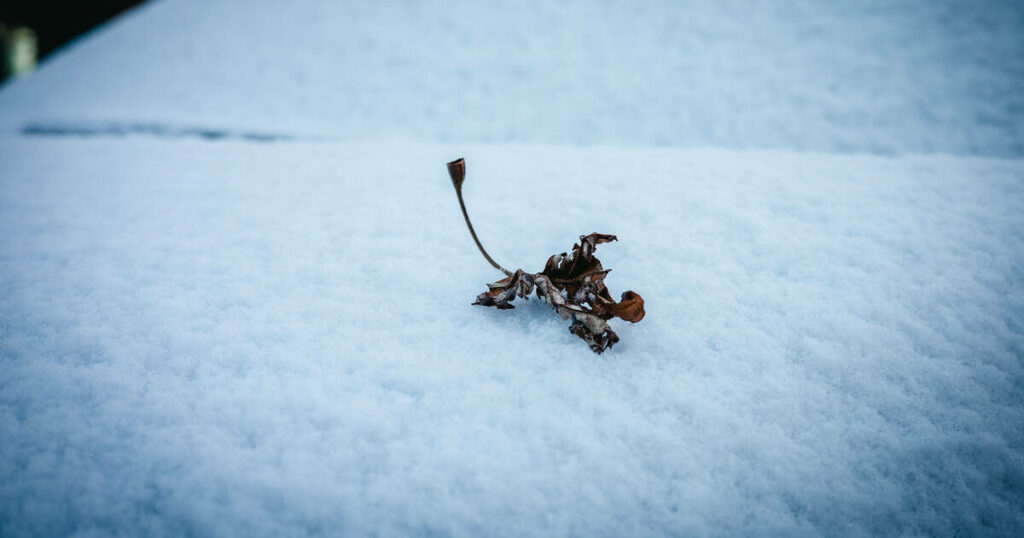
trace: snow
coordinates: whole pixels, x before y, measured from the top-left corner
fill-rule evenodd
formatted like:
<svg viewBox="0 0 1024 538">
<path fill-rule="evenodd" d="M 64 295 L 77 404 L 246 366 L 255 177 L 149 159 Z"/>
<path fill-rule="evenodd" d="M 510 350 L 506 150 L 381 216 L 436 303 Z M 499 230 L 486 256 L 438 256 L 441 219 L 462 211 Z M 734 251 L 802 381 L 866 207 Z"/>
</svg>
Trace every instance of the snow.
<svg viewBox="0 0 1024 538">
<path fill-rule="evenodd" d="M 4 90 L 8 130 L 34 124 L 50 127 L 87 122 L 150 123 L 325 135 L 351 140 L 639 146 L 699 146 L 893 154 L 922 152 L 1021 157 L 1024 149 L 1024 6 L 1017 0 L 907 0 L 747 2 L 743 1 L 559 2 L 533 0 L 509 2 L 331 2 L 294 0 L 284 10 L 278 1 L 182 0 L 156 2 L 136 11 L 45 65 L 34 80 Z"/>
<path fill-rule="evenodd" d="M 1021 338 L 1024 165 L 1018 161 L 924 157 L 886 158 L 701 150 L 468 147 L 467 203 L 486 245 L 500 262 L 537 270 L 549 254 L 571 246 L 577 232 L 617 232 L 621 241 L 600 248 L 613 292 L 635 289 L 647 298 L 647 317 L 639 324 L 616 323 L 622 343 L 596 357 L 538 300 L 507 312 L 468 306 L 488 281 L 501 277 L 473 250 L 443 165 L 454 148 L 285 143 L 10 138 L 3 147 L 2 224 L 3 436 L 0 473 L 6 535 L 123 531 L 129 534 L 344 534 L 570 535 L 941 533 L 1021 530 Z"/>
<path fill-rule="evenodd" d="M 224 2 L 163 1 L 136 10 L 66 50 L 35 75 L 0 90 L 0 536 L 351 535 L 355 536 L 1024 535 L 1024 181 L 1020 9 L 1015 3 L 693 4 L 538 3 L 523 9 L 501 4 L 299 4 L 285 11 L 257 1 L 232 11 Z M 620 240 L 598 248 L 613 296 L 631 288 L 646 298 L 647 316 L 640 324 L 612 321 L 621 343 L 597 357 L 539 300 L 501 311 L 468 305 L 500 274 L 483 261 L 465 228 L 444 163 L 467 158 L 466 202 L 481 240 L 498 262 L 534 272 L 586 232 L 614 233 Z"/>
</svg>

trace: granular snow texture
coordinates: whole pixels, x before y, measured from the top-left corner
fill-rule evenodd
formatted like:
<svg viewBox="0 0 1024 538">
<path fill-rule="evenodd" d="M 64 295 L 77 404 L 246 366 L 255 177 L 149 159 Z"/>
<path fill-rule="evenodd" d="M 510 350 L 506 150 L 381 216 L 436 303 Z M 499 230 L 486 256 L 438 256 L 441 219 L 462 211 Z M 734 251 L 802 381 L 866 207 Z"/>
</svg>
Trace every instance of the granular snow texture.
<svg viewBox="0 0 1024 538">
<path fill-rule="evenodd" d="M 1017 161 L 929 157 L 881 158 L 699 150 L 353 146 L 339 144 L 6 139 L 1 146 L 5 172 L 0 183 L 2 379 L 0 387 L 0 532 L 9 535 L 123 534 L 268 535 L 470 535 L 883 534 L 1020 534 L 1022 524 L 1022 253 L 1024 249 L 1024 165 Z M 499 262 L 537 271 L 549 254 L 567 249 L 580 233 L 615 232 L 621 241 L 600 247 L 614 293 L 634 289 L 647 297 L 647 317 L 640 324 L 615 323 L 623 342 L 596 357 L 547 306 L 533 300 L 509 312 L 468 305 L 487 282 L 501 277 L 473 249 L 444 169 L 444 160 L 464 151 L 470 158 L 465 193 L 483 239 Z"/>
<path fill-rule="evenodd" d="M 1013 1 L 715 2 L 309 2 L 164 0 L 145 5 L 61 52 L 32 76 L 0 87 L 0 536 L 355 536 L 1024 535 L 1024 31 L 1024 7 Z M 622 342 L 596 357 L 542 301 L 519 301 L 511 312 L 469 305 L 499 274 L 484 262 L 466 231 L 444 164 L 459 156 L 467 159 L 466 201 L 484 245 L 504 265 L 534 271 L 589 232 L 613 233 L 621 240 L 599 247 L 613 295 L 632 289 L 646 298 L 647 317 L 637 325 L 613 320 Z"/>
</svg>

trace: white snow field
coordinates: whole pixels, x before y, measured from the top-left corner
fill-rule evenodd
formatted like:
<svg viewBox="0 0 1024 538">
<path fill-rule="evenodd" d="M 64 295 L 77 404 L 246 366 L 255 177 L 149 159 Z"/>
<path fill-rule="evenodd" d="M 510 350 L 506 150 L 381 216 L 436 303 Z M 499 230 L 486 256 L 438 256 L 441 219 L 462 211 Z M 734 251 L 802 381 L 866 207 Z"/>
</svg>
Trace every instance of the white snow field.
<svg viewBox="0 0 1024 538">
<path fill-rule="evenodd" d="M 72 45 L 32 76 L 0 87 L 0 536 L 713 536 L 1024 535 L 1024 9 L 1019 2 L 695 3 L 528 2 L 524 3 L 229 3 L 174 0 L 145 5 Z M 613 296 L 631 288 L 645 297 L 647 317 L 637 324 L 612 321 L 622 341 L 602 355 L 594 355 L 543 302 L 531 299 L 510 312 L 469 305 L 500 273 L 486 265 L 465 228 L 444 163 L 467 158 L 466 203 L 482 241 L 499 263 L 532 271 L 589 232 L 616 233 L 620 240 L 598 248 Z"/>
<path fill-rule="evenodd" d="M 326 135 L 355 140 L 644 146 L 698 146 L 879 153 L 928 152 L 1021 157 L 1024 153 L 1024 7 L 1020 0 L 912 0 L 816 1 L 676 0 L 635 2 L 522 0 L 506 2 L 451 1 L 415 2 L 274 0 L 183 0 L 156 2 L 125 17 L 44 66 L 32 82 L 5 90 L 0 127 L 95 128 L 134 130 L 151 124 Z"/>
</svg>

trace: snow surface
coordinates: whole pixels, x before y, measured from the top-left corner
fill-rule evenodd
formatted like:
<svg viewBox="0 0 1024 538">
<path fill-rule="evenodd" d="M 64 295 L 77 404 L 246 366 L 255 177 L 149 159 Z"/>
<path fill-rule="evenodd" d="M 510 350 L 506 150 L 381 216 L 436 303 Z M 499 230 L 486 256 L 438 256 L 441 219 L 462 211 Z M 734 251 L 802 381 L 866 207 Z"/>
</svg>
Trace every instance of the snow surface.
<svg viewBox="0 0 1024 538">
<path fill-rule="evenodd" d="M 455 148 L 146 140 L 7 139 L 1 147 L 5 171 L 0 187 L 2 352 L 0 494 L 5 535 L 123 531 L 128 534 L 200 534 L 571 535 L 1005 533 L 1022 531 L 1022 253 L 1024 249 L 1024 164 L 1018 161 L 910 157 L 897 159 L 732 151 L 471 147 L 466 194 L 483 239 L 500 262 L 537 270 L 549 254 L 570 247 L 577 231 L 616 232 L 621 241 L 600 248 L 613 292 L 635 289 L 647 298 L 647 317 L 639 324 L 616 323 L 623 342 L 597 357 L 537 300 L 508 312 L 468 306 L 498 276 L 473 249 L 443 166 Z"/>
<path fill-rule="evenodd" d="M 706 146 L 879 153 L 934 152 L 1021 157 L 1024 153 L 1024 3 L 1018 0 L 711 1 L 687 0 L 628 2 L 521 0 L 509 2 L 349 2 L 254 0 L 178 0 L 152 3 L 45 65 L 34 80 L 10 86 L 1 97 L 11 112 L 0 125 L 16 130 L 28 123 L 59 126 L 67 122 L 149 122 L 332 135 L 351 140 L 518 143 L 635 146 Z"/>
<path fill-rule="evenodd" d="M 68 49 L 31 77 L 0 88 L 0 536 L 344 536 L 1024 535 L 1024 146 L 1020 2 L 674 3 L 391 4 L 246 2 L 245 7 L 181 0 L 145 5 Z M 468 305 L 498 274 L 475 252 L 443 165 L 455 157 L 467 158 L 466 202 L 482 240 L 499 263 L 533 271 L 587 232 L 616 233 L 621 241 L 599 247 L 613 295 L 632 288 L 647 300 L 647 316 L 639 325 L 612 321 L 623 341 L 596 357 L 543 302 L 529 301 L 508 312 Z"/>
</svg>

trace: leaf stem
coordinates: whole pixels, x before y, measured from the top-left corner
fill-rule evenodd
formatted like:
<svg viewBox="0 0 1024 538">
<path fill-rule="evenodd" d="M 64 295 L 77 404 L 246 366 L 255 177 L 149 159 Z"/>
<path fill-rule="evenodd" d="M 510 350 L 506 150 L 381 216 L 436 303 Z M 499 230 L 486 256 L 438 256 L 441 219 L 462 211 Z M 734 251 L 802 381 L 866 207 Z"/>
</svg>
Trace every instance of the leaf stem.
<svg viewBox="0 0 1024 538">
<path fill-rule="evenodd" d="M 482 245 L 477 236 L 473 228 L 464 203 L 461 188 L 465 178 L 465 162 L 463 158 L 447 163 L 448 170 L 466 223 L 472 237 L 481 253 L 492 266 L 501 271 L 506 275 L 510 276 L 513 273 L 504 268 L 490 257 Z"/>
</svg>

